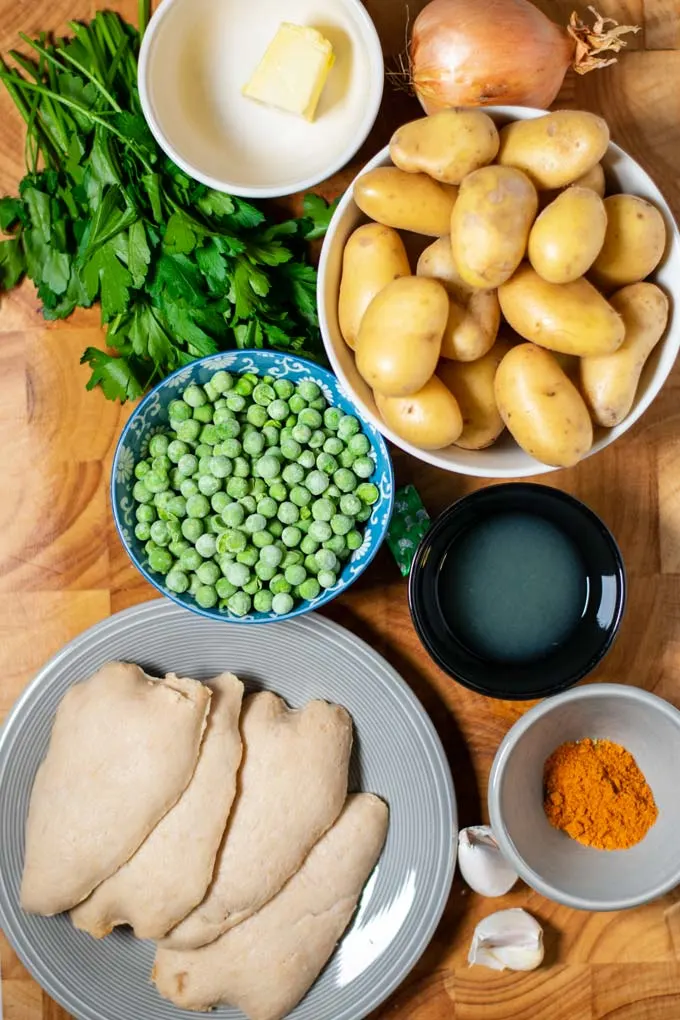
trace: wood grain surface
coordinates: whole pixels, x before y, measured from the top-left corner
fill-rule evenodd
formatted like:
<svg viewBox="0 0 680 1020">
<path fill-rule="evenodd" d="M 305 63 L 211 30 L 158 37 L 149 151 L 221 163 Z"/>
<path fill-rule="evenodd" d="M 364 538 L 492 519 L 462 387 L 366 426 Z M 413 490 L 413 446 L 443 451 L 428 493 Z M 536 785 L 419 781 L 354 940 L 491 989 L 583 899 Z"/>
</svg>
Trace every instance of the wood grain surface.
<svg viewBox="0 0 680 1020">
<path fill-rule="evenodd" d="M 66 323 L 45 325 L 30 285 L 2 299 L 0 324 L 0 714 L 1 719 L 38 668 L 68 640 L 111 613 L 156 595 L 130 564 L 114 532 L 107 491 L 114 445 L 129 411 L 85 391 L 86 371 L 77 364 L 82 350 L 98 338 L 97 310 L 79 311 Z M 430 947 L 408 980 L 373 1017 L 379 1020 L 680 1020 L 680 891 L 634 911 L 599 915 L 578 912 L 551 903 L 521 885 L 501 901 L 486 901 L 468 891 L 457 878 L 442 922 Z M 577 467 L 541 478 L 583 499 L 608 522 L 622 548 L 629 574 L 630 600 L 618 643 L 592 679 L 637 684 L 680 705 L 680 370 L 676 369 L 659 398 L 637 426 L 614 446 Z M 409 682 L 430 713 L 444 743 L 454 774 L 462 826 L 486 817 L 485 798 L 488 773 L 498 742 L 527 706 L 485 700 L 453 684 L 426 658 L 409 621 L 405 585 L 385 550 L 350 592 L 328 608 L 328 615 L 375 645 Z M 599 0 L 600 11 L 644 27 L 615 68 L 568 80 L 556 105 L 586 108 L 606 116 L 615 139 L 647 168 L 680 218 L 680 0 Z M 544 923 L 547 939 L 546 965 L 534 973 L 509 975 L 466 966 L 466 955 L 475 922 L 496 908 L 523 905 Z M 60 28 L 66 19 L 92 15 L 90 0 L 0 0 L 0 53 L 15 45 L 16 32 Z M 66 1014 L 41 992 L 0 936 L 5 1020 L 66 1020 Z M 414 482 L 432 515 L 479 483 L 424 466 L 395 451 L 398 482 Z M 419 113 L 413 98 L 389 88 L 374 134 L 352 165 L 320 189 L 328 198 L 340 193 L 363 162 L 385 143 L 394 127 Z M 390 68 L 405 45 L 407 16 L 412 20 L 426 0 L 365 0 L 381 34 Z M 22 173 L 23 129 L 4 92 L 0 98 L 0 194 L 13 190 Z M 571 0 L 540 0 L 539 5 L 556 19 L 568 17 Z M 113 6 L 134 20 L 137 2 L 122 0 Z"/>
</svg>

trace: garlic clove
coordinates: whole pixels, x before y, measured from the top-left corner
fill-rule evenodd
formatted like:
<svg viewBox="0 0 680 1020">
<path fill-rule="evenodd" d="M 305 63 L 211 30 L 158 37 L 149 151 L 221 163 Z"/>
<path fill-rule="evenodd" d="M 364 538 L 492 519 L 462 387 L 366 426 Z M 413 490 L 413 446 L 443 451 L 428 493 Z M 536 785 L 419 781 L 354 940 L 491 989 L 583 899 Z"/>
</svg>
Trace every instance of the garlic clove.
<svg viewBox="0 0 680 1020">
<path fill-rule="evenodd" d="M 519 908 L 513 908 L 492 914 L 480 921 L 475 929 L 468 957 L 468 963 L 482 965 L 494 970 L 530 971 L 538 967 L 544 959 L 543 934 L 541 926 L 530 914 Z"/>
<path fill-rule="evenodd" d="M 462 876 L 472 890 L 486 897 L 499 897 L 509 892 L 518 880 L 518 875 L 505 858 L 489 826 L 471 826 L 461 830 L 458 839 L 458 861 Z"/>
</svg>

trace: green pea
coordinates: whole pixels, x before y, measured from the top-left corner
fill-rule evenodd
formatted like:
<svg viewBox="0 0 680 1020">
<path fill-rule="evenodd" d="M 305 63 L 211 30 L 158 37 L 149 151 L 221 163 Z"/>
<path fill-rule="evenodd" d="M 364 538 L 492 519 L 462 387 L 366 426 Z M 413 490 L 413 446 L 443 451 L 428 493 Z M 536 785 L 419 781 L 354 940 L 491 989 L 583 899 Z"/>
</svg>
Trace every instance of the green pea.
<svg viewBox="0 0 680 1020">
<path fill-rule="evenodd" d="M 214 608 L 218 601 L 218 597 L 215 587 L 211 585 L 200 584 L 194 596 L 197 603 L 201 608 L 208 609 Z"/>
<path fill-rule="evenodd" d="M 220 455 L 211 457 L 209 466 L 210 474 L 217 479 L 223 479 L 229 476 L 232 471 L 232 464 L 228 457 L 229 456 Z"/>
<path fill-rule="evenodd" d="M 263 479 L 255 478 L 251 480 L 251 494 L 258 499 L 267 495 L 268 491 L 267 483 Z"/>
<path fill-rule="evenodd" d="M 212 475 L 205 475 L 198 478 L 198 488 L 200 493 L 210 499 L 221 487 L 221 481 Z"/>
<path fill-rule="evenodd" d="M 309 407 L 318 411 L 322 413 L 327 409 L 328 405 L 327 400 L 322 396 L 320 396 L 315 399 L 309 403 Z"/>
<path fill-rule="evenodd" d="M 245 509 L 238 503 L 231 503 L 226 506 L 222 512 L 222 518 L 225 524 L 230 528 L 238 528 L 243 522 L 245 518 Z"/>
<path fill-rule="evenodd" d="M 186 500 L 199 492 L 196 480 L 192 478 L 185 478 L 180 485 L 180 493 Z"/>
<path fill-rule="evenodd" d="M 176 430 L 178 439 L 186 443 L 192 443 L 196 441 L 201 431 L 201 423 L 192 418 L 185 421 L 180 422 Z"/>
<path fill-rule="evenodd" d="M 353 527 L 353 522 L 351 518 L 343 514 L 336 514 L 331 519 L 330 524 L 334 534 L 343 536 L 349 533 Z"/>
<path fill-rule="evenodd" d="M 262 582 L 259 578 L 255 576 L 250 579 L 243 587 L 243 591 L 249 595 L 253 596 L 262 589 Z"/>
<path fill-rule="evenodd" d="M 317 398 L 321 393 L 319 386 L 314 382 L 310 380 L 302 380 L 297 387 L 297 391 L 304 400 L 308 402 Z"/>
<path fill-rule="evenodd" d="M 283 558 L 283 551 L 278 546 L 270 545 L 260 550 L 260 561 L 266 565 L 275 568 L 279 566 Z"/>
<path fill-rule="evenodd" d="M 281 482 L 274 481 L 270 486 L 269 491 L 269 496 L 279 502 L 284 502 L 287 498 L 288 494 L 286 486 Z"/>
<path fill-rule="evenodd" d="M 316 463 L 317 469 L 328 475 L 332 475 L 338 468 L 338 463 L 336 459 L 332 454 L 323 451 L 317 456 Z"/>
<path fill-rule="evenodd" d="M 262 428 L 268 419 L 267 408 L 256 403 L 249 406 L 246 413 L 246 419 L 249 423 L 258 428 Z"/>
<path fill-rule="evenodd" d="M 371 448 L 370 442 L 368 438 L 365 434 L 358 432 L 350 437 L 347 444 L 348 449 L 356 456 L 362 456 L 368 454 Z"/>
<path fill-rule="evenodd" d="M 261 454 L 265 447 L 265 442 L 264 437 L 260 432 L 254 431 L 243 438 L 243 449 L 249 456 L 257 457 Z"/>
<path fill-rule="evenodd" d="M 317 598 L 320 593 L 321 589 L 319 582 L 315 577 L 308 577 L 300 584 L 298 593 L 301 598 L 309 601 Z"/>
<path fill-rule="evenodd" d="M 150 538 L 159 546 L 167 546 L 171 540 L 171 536 L 166 522 L 162 520 L 156 520 L 150 527 Z"/>
<path fill-rule="evenodd" d="M 262 589 L 255 594 L 253 598 L 253 607 L 257 612 L 268 613 L 272 610 L 273 597 L 272 593 L 267 589 Z"/>
<path fill-rule="evenodd" d="M 225 424 L 231 421 L 236 421 L 234 412 L 225 405 L 221 406 L 217 406 L 213 416 L 213 422 L 218 429 Z"/>
<path fill-rule="evenodd" d="M 336 555 L 330 550 L 326 548 L 320 548 L 316 554 L 316 560 L 320 570 L 327 570 L 332 571 L 336 570 L 338 563 Z"/>
<path fill-rule="evenodd" d="M 137 485 L 144 484 L 148 491 L 154 494 L 167 491 L 169 487 L 169 480 L 165 472 L 156 471 L 152 469 L 145 477 L 143 483 L 136 483 Z"/>
<path fill-rule="evenodd" d="M 288 405 L 283 399 L 275 399 L 267 406 L 267 411 L 270 419 L 279 422 L 283 421 L 288 417 L 289 411 Z"/>
<path fill-rule="evenodd" d="M 235 586 L 228 581 L 226 577 L 221 577 L 216 582 L 215 587 L 218 595 L 221 600 L 226 600 L 238 590 Z"/>
<path fill-rule="evenodd" d="M 276 458 L 268 453 L 256 461 L 254 466 L 256 474 L 265 479 L 274 479 L 279 473 L 279 464 Z"/>
<path fill-rule="evenodd" d="M 136 507 L 135 513 L 137 521 L 141 523 L 152 523 L 156 518 L 156 509 L 150 504 L 143 503 Z"/>
<path fill-rule="evenodd" d="M 308 443 L 309 448 L 313 450 L 321 450 L 326 440 L 326 434 L 320 429 L 316 429 L 312 434 Z"/>
<path fill-rule="evenodd" d="M 243 411 L 246 405 L 246 398 L 238 393 L 230 392 L 226 399 L 227 399 L 227 407 L 233 411 L 239 413 Z"/>
<path fill-rule="evenodd" d="M 186 502 L 186 513 L 189 518 L 204 518 L 210 513 L 210 504 L 206 496 L 199 492 L 199 493 L 188 498 Z"/>
<path fill-rule="evenodd" d="M 139 480 L 142 480 L 147 473 L 151 470 L 151 466 L 149 462 L 145 460 L 141 460 L 135 465 L 134 472 L 135 477 Z"/>
<path fill-rule="evenodd" d="M 306 486 L 300 485 L 294 485 L 290 492 L 290 501 L 300 508 L 308 506 L 312 499 L 312 494 Z"/>
<path fill-rule="evenodd" d="M 285 483 L 292 486 L 302 482 L 305 476 L 304 467 L 299 463 L 291 463 L 293 464 L 288 464 L 283 468 L 282 477 Z"/>
<path fill-rule="evenodd" d="M 302 540 L 300 546 L 301 552 L 305 555 L 314 554 L 320 547 L 318 542 L 309 535 L 305 535 Z"/>
<path fill-rule="evenodd" d="M 267 455 L 276 458 L 279 465 L 279 472 L 281 469 L 281 462 L 283 459 L 283 455 L 279 445 L 274 444 L 269 446 L 267 450 Z"/>
<path fill-rule="evenodd" d="M 304 567 L 300 564 L 292 564 L 285 568 L 284 574 L 286 581 L 294 587 L 303 583 L 307 576 L 307 573 Z"/>
<path fill-rule="evenodd" d="M 165 579 L 165 584 L 169 590 L 177 594 L 183 594 L 188 590 L 190 582 L 187 574 L 183 570 L 173 567 L 168 573 Z"/>
<path fill-rule="evenodd" d="M 203 585 L 215 585 L 220 577 L 220 571 L 218 566 L 213 560 L 205 560 L 198 568 L 196 572 Z"/>
<path fill-rule="evenodd" d="M 320 570 L 317 576 L 318 583 L 322 588 L 326 589 L 334 587 L 337 582 L 337 577 L 335 572 L 331 570 Z"/>
<path fill-rule="evenodd" d="M 274 542 L 274 537 L 268 529 L 258 531 L 253 534 L 251 539 L 254 546 L 258 549 L 262 549 Z"/>
<path fill-rule="evenodd" d="M 233 416 L 215 426 L 218 438 L 220 442 L 237 438 L 241 433 L 241 426 L 238 420 Z"/>
<path fill-rule="evenodd" d="M 304 563 L 304 555 L 299 549 L 287 549 L 284 555 L 281 565 L 282 570 L 292 565 L 299 565 Z"/>
<path fill-rule="evenodd" d="M 306 570 L 308 574 L 317 575 L 319 568 L 317 563 L 315 554 L 308 554 L 305 556 L 304 565 Z"/>
<path fill-rule="evenodd" d="M 274 390 L 278 397 L 284 400 L 289 400 L 295 391 L 295 388 L 291 381 L 287 379 L 277 379 L 273 385 Z"/>
<path fill-rule="evenodd" d="M 231 502 L 231 500 L 227 493 L 223 491 L 218 491 L 211 497 L 211 509 L 217 514 L 221 514 Z"/>
<path fill-rule="evenodd" d="M 181 523 L 181 531 L 184 538 L 191 542 L 195 543 L 200 536 L 204 533 L 204 527 L 203 520 L 199 518 L 188 517 Z"/>
<path fill-rule="evenodd" d="M 325 441 L 323 447 L 324 452 L 336 457 L 340 454 L 345 447 L 342 441 L 336 436 L 329 436 Z"/>
<path fill-rule="evenodd" d="M 257 499 L 248 493 L 244 496 L 239 498 L 239 502 L 243 507 L 247 516 L 256 512 L 257 504 Z"/>
<path fill-rule="evenodd" d="M 189 576 L 190 584 L 188 594 L 195 598 L 196 593 L 201 586 L 201 582 L 196 573 L 194 573 Z"/>
<path fill-rule="evenodd" d="M 292 587 L 286 579 L 283 573 L 280 573 L 275 575 L 269 584 L 270 591 L 275 595 L 283 593 L 289 593 Z"/>
<path fill-rule="evenodd" d="M 167 453 L 170 442 L 163 432 L 157 432 L 149 441 L 149 457 L 164 457 Z"/>
<path fill-rule="evenodd" d="M 311 437 L 312 431 L 309 426 L 298 422 L 291 430 L 291 438 L 295 440 L 299 444 L 303 445 L 307 443 Z"/>
<path fill-rule="evenodd" d="M 282 502 L 279 506 L 277 515 L 279 520 L 285 525 L 291 525 L 296 523 L 299 518 L 299 508 L 291 501 L 287 500 Z"/>
<path fill-rule="evenodd" d="M 263 382 L 257 385 L 252 392 L 252 396 L 255 403 L 264 407 L 267 408 L 272 401 L 276 399 L 276 394 L 273 387 Z"/>
<path fill-rule="evenodd" d="M 347 493 L 353 491 L 358 484 L 356 476 L 352 470 L 345 468 L 340 468 L 333 474 L 333 480 L 335 484 L 342 493 Z"/>
<path fill-rule="evenodd" d="M 294 393 L 289 400 L 289 405 L 290 409 L 293 413 L 298 415 L 307 405 L 307 403 L 299 393 Z"/>
<path fill-rule="evenodd" d="M 194 545 L 199 554 L 205 559 L 209 559 L 215 555 L 216 551 L 216 539 L 213 533 L 205 533 L 199 537 Z"/>
<path fill-rule="evenodd" d="M 168 550 L 175 559 L 179 559 L 182 554 L 186 549 L 191 548 L 190 544 L 185 539 L 181 538 L 174 539 L 168 546 Z"/>
<path fill-rule="evenodd" d="M 356 456 L 346 447 L 338 456 L 338 460 L 341 467 L 346 468 L 351 468 L 356 460 Z"/>
<path fill-rule="evenodd" d="M 281 522 L 276 519 L 269 522 L 269 529 L 272 534 L 275 538 L 279 538 L 282 534 L 284 526 Z"/>
<path fill-rule="evenodd" d="M 253 513 L 247 517 L 244 523 L 244 527 L 245 531 L 252 535 L 253 534 L 265 530 L 267 521 L 264 515 L 257 513 Z"/>
<path fill-rule="evenodd" d="M 254 387 L 252 382 L 244 376 L 241 376 L 234 385 L 234 392 L 245 397 L 249 396 L 252 394 Z"/>
<path fill-rule="evenodd" d="M 182 400 L 172 400 L 168 406 L 168 414 L 170 419 L 178 421 L 178 422 L 190 419 L 192 415 L 192 408 Z"/>
<path fill-rule="evenodd" d="M 191 384 L 183 391 L 183 398 L 186 404 L 193 408 L 203 405 L 208 401 L 204 390 L 199 386 L 195 384 Z"/>
<path fill-rule="evenodd" d="M 257 504 L 257 513 L 261 514 L 268 520 L 276 517 L 278 509 L 278 504 L 275 499 L 269 496 L 264 496 Z"/>
<path fill-rule="evenodd" d="M 149 540 L 151 532 L 150 531 L 151 525 L 147 522 L 138 522 L 135 527 L 134 533 L 136 538 L 141 542 L 146 542 Z"/>
<path fill-rule="evenodd" d="M 302 538 L 302 534 L 299 528 L 292 526 L 288 526 L 283 529 L 281 539 L 286 546 L 290 548 L 297 546 L 300 542 Z"/>
<path fill-rule="evenodd" d="M 167 437 L 160 435 L 154 435 L 150 441 L 149 448 L 151 454 L 154 446 L 154 440 L 159 440 L 166 439 L 165 453 L 173 463 L 178 464 L 182 457 L 189 452 L 189 448 L 185 442 L 177 439 L 167 442 Z"/>
<path fill-rule="evenodd" d="M 314 501 L 311 507 L 312 518 L 316 521 L 321 521 L 330 522 L 335 512 L 335 506 L 333 502 L 327 498 L 323 498 Z"/>
<path fill-rule="evenodd" d="M 232 376 L 226 371 L 220 370 L 211 377 L 211 384 L 215 391 L 221 394 L 224 394 L 232 389 L 233 383 Z"/>
<path fill-rule="evenodd" d="M 314 452 L 310 449 L 303 449 L 303 450 L 298 459 L 298 464 L 302 467 L 307 470 L 314 468 L 316 459 Z"/>
<path fill-rule="evenodd" d="M 167 574 L 170 570 L 173 564 L 173 558 L 167 549 L 163 548 L 154 548 L 148 555 L 149 566 L 155 571 L 162 574 Z"/>
<path fill-rule="evenodd" d="M 185 476 L 180 473 L 177 468 L 173 467 L 170 471 L 168 477 L 171 489 L 178 490 Z"/>
<path fill-rule="evenodd" d="M 324 548 L 330 551 L 339 557 L 346 551 L 346 539 L 343 535 L 337 534 L 333 534 L 330 539 L 326 540 L 323 544 Z"/>
<path fill-rule="evenodd" d="M 357 496 L 364 504 L 371 505 L 375 504 L 378 500 L 380 495 L 378 488 L 372 483 L 364 482 L 356 488 L 355 493 Z"/>
<path fill-rule="evenodd" d="M 173 466 L 170 458 L 165 455 L 153 457 L 152 464 L 152 471 L 160 475 L 168 475 Z"/>
<path fill-rule="evenodd" d="M 213 409 L 210 403 L 205 404 L 195 408 L 193 412 L 193 418 L 203 424 L 208 424 L 212 422 L 213 418 Z"/>
<path fill-rule="evenodd" d="M 375 470 L 375 464 L 371 458 L 367 456 L 359 456 L 354 462 L 352 469 L 356 476 L 361 479 L 369 479 Z"/>
<path fill-rule="evenodd" d="M 251 572 L 249 568 L 246 564 L 239 562 L 235 562 L 228 565 L 226 572 L 226 576 L 229 581 L 237 587 L 241 587 L 249 581 L 251 576 Z"/>
<path fill-rule="evenodd" d="M 342 495 L 341 491 L 335 483 L 331 483 L 326 491 L 325 495 L 326 497 L 335 501 L 339 501 Z"/>
<path fill-rule="evenodd" d="M 360 424 L 357 418 L 352 415 L 344 415 L 339 422 L 337 431 L 340 438 L 346 441 L 360 432 Z"/>
<path fill-rule="evenodd" d="M 354 517 L 361 509 L 363 504 L 359 498 L 353 493 L 347 493 L 342 495 L 339 502 L 339 506 L 341 513 L 351 517 Z"/>
<path fill-rule="evenodd" d="M 182 476 L 186 477 L 190 477 L 195 474 L 198 468 L 198 459 L 194 454 L 188 453 L 184 453 L 179 459 L 177 463 L 177 469 Z"/>
<path fill-rule="evenodd" d="M 303 536 L 307 534 L 309 527 L 311 523 L 311 516 L 303 516 L 304 511 L 309 514 L 309 507 L 303 507 L 300 511 L 300 518 L 297 523 L 297 527 L 300 529 L 303 534 Z"/>
<path fill-rule="evenodd" d="M 227 494 L 234 499 L 240 499 L 247 495 L 249 490 L 249 484 L 246 478 L 233 476 L 227 480 L 226 489 Z"/>
<path fill-rule="evenodd" d="M 342 418 L 344 415 L 343 411 L 337 407 L 329 407 L 324 412 L 323 417 L 323 421 L 326 428 L 332 431 L 336 431 Z"/>
<path fill-rule="evenodd" d="M 281 439 L 281 451 L 285 459 L 292 461 L 296 461 L 302 451 L 301 444 L 292 438 L 288 439 Z M 300 466 L 298 465 L 290 465 L 293 466 Z"/>
<path fill-rule="evenodd" d="M 179 558 L 178 566 L 184 571 L 189 572 L 196 571 L 203 561 L 201 556 L 194 546 L 192 546 L 182 552 Z"/>
<path fill-rule="evenodd" d="M 212 424 L 206 424 L 203 428 L 200 434 L 200 439 L 201 443 L 211 448 L 211 449 L 221 441 L 221 437 L 218 429 L 219 428 Z"/>
<path fill-rule="evenodd" d="M 305 407 L 299 412 L 298 419 L 299 423 L 309 426 L 313 430 L 319 430 L 323 422 L 322 415 L 316 409 L 309 407 Z"/>
<path fill-rule="evenodd" d="M 267 583 L 273 579 L 277 571 L 277 567 L 268 565 L 261 560 L 255 564 L 255 572 L 259 580 Z"/>
<path fill-rule="evenodd" d="M 369 520 L 372 514 L 372 510 L 371 505 L 364 505 L 359 513 L 355 516 L 355 520 L 360 523 L 363 523 Z"/>
<path fill-rule="evenodd" d="M 219 393 L 213 385 L 211 380 L 208 380 L 204 385 L 204 390 L 209 403 L 205 406 L 212 406 L 218 397 Z"/>
<path fill-rule="evenodd" d="M 308 534 L 316 541 L 322 543 L 330 538 L 333 533 L 330 524 L 325 521 L 319 520 L 314 520 L 310 526 Z"/>
<path fill-rule="evenodd" d="M 241 531 L 237 529 L 228 529 L 218 536 L 216 544 L 216 550 L 218 554 L 222 555 L 226 553 L 236 554 L 244 550 L 247 544 L 247 539 L 245 534 Z"/>
<path fill-rule="evenodd" d="M 173 498 L 173 493 L 167 489 L 163 491 L 156 493 L 153 500 L 155 506 L 159 513 L 162 511 L 167 511 L 168 505 Z"/>
<path fill-rule="evenodd" d="M 356 530 L 351 530 L 345 537 L 347 548 L 352 551 L 358 550 L 363 545 L 363 537 L 360 532 Z"/>
<path fill-rule="evenodd" d="M 235 477 L 243 479 L 249 479 L 251 475 L 251 468 L 247 459 L 241 456 L 236 456 L 233 462 L 233 472 Z"/>
<path fill-rule="evenodd" d="M 205 519 L 206 531 L 211 534 L 217 536 L 227 529 L 222 519 L 220 514 L 211 514 Z"/>
<path fill-rule="evenodd" d="M 272 600 L 272 612 L 282 616 L 291 612 L 294 606 L 294 601 L 289 593 L 280 592 L 280 593 L 275 594 Z"/>
<path fill-rule="evenodd" d="M 197 473 L 200 475 L 206 475 L 210 474 L 210 463 L 212 458 L 211 454 L 200 458 L 198 464 L 198 469 Z"/>
</svg>

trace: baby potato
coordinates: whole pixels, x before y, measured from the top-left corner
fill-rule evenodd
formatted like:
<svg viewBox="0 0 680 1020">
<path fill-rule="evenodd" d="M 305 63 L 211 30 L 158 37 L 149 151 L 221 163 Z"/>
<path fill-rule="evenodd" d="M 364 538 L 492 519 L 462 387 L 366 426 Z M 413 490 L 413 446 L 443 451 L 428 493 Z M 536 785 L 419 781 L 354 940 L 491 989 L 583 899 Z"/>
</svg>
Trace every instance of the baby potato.
<svg viewBox="0 0 680 1020">
<path fill-rule="evenodd" d="M 494 386 L 497 405 L 503 421 L 520 447 L 541 462 L 557 467 L 569 467 L 579 462 L 592 447 L 593 435 L 591 419 L 585 403 L 578 390 L 561 369 L 554 355 L 529 343 L 513 347 L 502 360 L 495 375 Z"/>
<path fill-rule="evenodd" d="M 662 215 L 654 205 L 634 195 L 618 194 L 609 197 L 604 200 L 608 223 L 603 246 L 593 265 L 590 276 L 595 284 L 603 290 L 615 289 L 644 279 L 656 268 L 664 253 L 666 242 L 666 226 Z"/>
<path fill-rule="evenodd" d="M 441 357 L 466 362 L 474 361 L 484 355 L 493 345 L 498 331 L 500 319 L 500 308 L 496 291 L 471 288 L 462 280 L 454 264 L 450 237 L 444 237 L 435 241 L 422 252 L 417 265 L 417 275 L 436 279 L 444 285 L 450 297 L 450 309 L 447 323 L 442 340 Z"/>
<path fill-rule="evenodd" d="M 602 199 L 591 189 L 571 185 L 540 213 L 530 232 L 528 246 L 528 256 L 533 267 L 542 278 L 551 283 L 562 284 L 572 282 L 585 274 L 594 262 L 603 245 L 607 226 L 607 217 Z"/>
<path fill-rule="evenodd" d="M 379 412 L 389 428 L 406 441 L 421 449 L 434 450 L 449 446 L 457 440 L 463 428 L 463 420 L 456 398 L 436 375 L 431 377 L 420 390 L 408 396 L 398 397 L 388 397 L 376 392 L 374 396 Z"/>
<path fill-rule="evenodd" d="M 564 188 L 593 169 L 606 153 L 610 138 L 608 126 L 603 119 L 591 113 L 563 110 L 529 120 L 515 121 L 503 127 L 500 132 L 500 147 L 497 160 L 500 165 L 517 168 L 524 171 L 539 189 Z"/>
<path fill-rule="evenodd" d="M 478 110 L 448 109 L 429 117 L 420 118 L 405 125 L 397 130 L 390 141 L 390 156 L 397 167 L 409 173 L 422 172 L 443 183 L 457 185 L 469 173 L 492 162 L 497 154 L 499 146 L 499 136 L 493 120 L 486 114 Z"/>
<path fill-rule="evenodd" d="M 550 283 L 540 277 L 531 266 L 524 264 L 498 292 L 502 314 L 513 329 L 527 340 L 554 351 L 569 355 L 586 356 L 612 353 L 622 344 L 625 330 L 622 318 L 599 292 L 584 277 L 563 285 Z"/>
<path fill-rule="evenodd" d="M 604 198 L 606 186 L 604 171 L 601 163 L 596 163 L 592 168 L 580 177 L 575 180 L 571 186 L 577 187 L 588 188 L 594 191 L 600 198 Z"/>
<path fill-rule="evenodd" d="M 449 300 L 445 288 L 435 280 L 406 276 L 391 282 L 377 294 L 364 314 L 359 330 L 355 352 L 356 366 L 360 374 L 373 389 L 386 396 L 405 396 L 419 391 L 434 373 L 439 357 L 442 337 L 449 313 Z"/>
<path fill-rule="evenodd" d="M 664 333 L 668 321 L 669 301 L 663 291 L 653 283 L 639 282 L 617 291 L 611 298 L 611 304 L 622 317 L 625 325 L 625 338 L 623 344 L 612 354 L 596 357 L 583 358 L 580 363 L 581 390 L 595 422 L 606 427 L 613 427 L 624 420 L 633 405 L 642 371 L 650 354 Z"/>
<path fill-rule="evenodd" d="M 492 446 L 503 430 L 504 424 L 497 406 L 494 387 L 494 380 L 499 363 L 512 346 L 508 343 L 499 340 L 490 351 L 474 362 L 441 361 L 436 374 L 456 398 L 462 415 L 463 429 L 454 444 L 464 449 L 477 450 Z"/>
<path fill-rule="evenodd" d="M 431 236 L 440 236 L 449 232 L 451 215 L 458 192 L 451 188 L 445 188 L 424 173 L 408 173 L 396 167 L 379 167 L 364 174 L 355 182 L 353 195 L 357 206 L 371 219 L 386 226 Z"/>
<path fill-rule="evenodd" d="M 377 223 L 363 224 L 350 236 L 344 249 L 342 276 L 340 285 L 338 311 L 340 330 L 348 346 L 354 350 L 360 324 L 367 307 L 380 290 L 394 279 L 410 275 L 409 259 L 400 236 L 394 229 Z"/>
<path fill-rule="evenodd" d="M 472 172 L 463 180 L 451 217 L 451 240 L 454 263 L 462 280 L 471 287 L 483 289 L 495 289 L 510 277 L 524 257 L 529 232 L 536 215 L 538 202 L 535 188 L 525 174 L 513 168 L 492 165 Z"/>
</svg>

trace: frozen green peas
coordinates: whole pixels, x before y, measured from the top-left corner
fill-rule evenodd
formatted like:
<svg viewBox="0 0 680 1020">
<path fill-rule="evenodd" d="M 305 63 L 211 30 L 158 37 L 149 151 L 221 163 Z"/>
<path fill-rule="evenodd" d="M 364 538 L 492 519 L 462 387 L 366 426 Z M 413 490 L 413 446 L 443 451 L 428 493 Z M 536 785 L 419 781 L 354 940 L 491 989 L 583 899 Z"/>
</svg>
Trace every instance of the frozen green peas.
<svg viewBox="0 0 680 1020">
<path fill-rule="evenodd" d="M 142 545 L 149 570 L 162 576 L 168 592 L 189 597 L 201 608 L 241 618 L 252 612 L 285 617 L 300 600 L 312 601 L 337 584 L 345 562 L 363 545 L 363 528 L 381 494 L 372 480 L 376 465 L 370 443 L 358 418 L 328 404 L 318 384 L 309 378 L 301 381 L 245 373 L 237 376 L 220 369 L 201 385 L 190 383 L 168 407 L 168 424 L 150 436 L 145 456 L 135 463 L 131 486 L 135 509 L 135 540 Z"/>
</svg>

